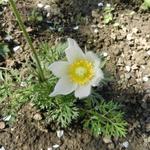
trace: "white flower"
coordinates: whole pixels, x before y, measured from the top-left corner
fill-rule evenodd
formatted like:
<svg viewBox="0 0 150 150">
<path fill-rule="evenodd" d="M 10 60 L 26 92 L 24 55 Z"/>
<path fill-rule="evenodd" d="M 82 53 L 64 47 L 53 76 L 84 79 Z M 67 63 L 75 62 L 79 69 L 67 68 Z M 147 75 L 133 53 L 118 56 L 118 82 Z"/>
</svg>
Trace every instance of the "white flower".
<svg viewBox="0 0 150 150">
<path fill-rule="evenodd" d="M 49 68 L 53 73 L 53 74 L 59 78 L 60 78 L 55 87 L 53 92 L 49 95 L 52 96 L 54 96 L 62 94 L 62 95 L 66 95 L 75 91 L 75 97 L 80 98 L 84 98 L 90 95 L 92 86 L 97 86 L 102 79 L 104 78 L 102 70 L 100 68 L 100 60 L 94 53 L 89 51 L 90 52 L 83 53 L 83 52 L 76 42 L 76 41 L 70 38 L 68 38 L 68 47 L 65 51 L 66 56 L 68 61 L 58 61 L 51 64 Z"/>
</svg>

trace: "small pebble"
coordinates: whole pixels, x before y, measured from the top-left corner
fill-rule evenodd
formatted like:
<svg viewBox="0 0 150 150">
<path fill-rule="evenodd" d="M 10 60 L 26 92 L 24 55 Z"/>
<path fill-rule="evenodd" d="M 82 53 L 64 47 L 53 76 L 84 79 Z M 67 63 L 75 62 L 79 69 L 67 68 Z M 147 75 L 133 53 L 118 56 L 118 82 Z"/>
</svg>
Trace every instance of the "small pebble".
<svg viewBox="0 0 150 150">
<path fill-rule="evenodd" d="M 147 82 L 149 80 L 148 76 L 144 76 L 143 79 L 144 82 Z"/>
<path fill-rule="evenodd" d="M 128 148 L 129 144 L 129 143 L 130 142 L 126 141 L 122 143 L 123 147 Z"/>
<path fill-rule="evenodd" d="M 103 139 L 104 143 L 106 143 L 107 144 L 112 142 L 111 138 L 109 136 L 105 136 Z"/>
<path fill-rule="evenodd" d="M 45 6 L 41 3 L 38 3 L 37 6 L 39 8 L 43 8 Z"/>
<path fill-rule="evenodd" d="M 46 150 L 52 150 L 52 148 L 50 147 Z"/>
<path fill-rule="evenodd" d="M 4 38 L 4 40 L 9 41 L 11 41 L 13 39 L 12 36 L 8 35 Z"/>
<path fill-rule="evenodd" d="M 111 7 L 111 4 L 107 3 L 106 6 L 107 7 Z"/>
<path fill-rule="evenodd" d="M 128 79 L 132 78 L 131 77 L 131 75 L 129 74 L 125 74 L 125 78 Z"/>
<path fill-rule="evenodd" d="M 54 150 L 55 149 L 59 147 L 59 146 L 60 145 L 56 144 L 54 145 L 53 146 Z"/>
<path fill-rule="evenodd" d="M 41 120 L 42 120 L 42 118 L 41 114 L 37 113 L 33 116 L 34 119 L 38 121 Z"/>
<path fill-rule="evenodd" d="M 110 150 L 114 150 L 115 147 L 113 143 L 111 143 L 108 145 L 108 149 Z"/>
<path fill-rule="evenodd" d="M 109 55 L 107 54 L 109 53 L 103 52 L 103 56 L 106 57 Z"/>
<path fill-rule="evenodd" d="M 111 35 L 111 38 L 114 40 L 116 40 L 116 36 L 117 37 L 113 32 Z"/>
<path fill-rule="evenodd" d="M 0 150 L 5 150 L 5 148 L 3 147 L 1 147 Z"/>
<path fill-rule="evenodd" d="M 49 17 L 50 15 L 50 13 L 47 13 L 46 17 Z"/>
<path fill-rule="evenodd" d="M 143 65 L 140 66 L 142 67 L 140 68 L 145 69 L 145 66 Z"/>
<path fill-rule="evenodd" d="M 26 87 L 27 85 L 27 83 L 25 82 L 21 82 L 20 86 L 22 87 Z"/>
<path fill-rule="evenodd" d="M 131 67 L 132 69 L 133 70 L 139 69 L 138 68 L 136 64 L 135 64 Z"/>
<path fill-rule="evenodd" d="M 130 66 L 125 66 L 126 71 L 130 72 L 131 68 Z"/>
<path fill-rule="evenodd" d="M 79 29 L 79 26 L 76 26 L 72 29 L 77 30 Z"/>
<path fill-rule="evenodd" d="M 20 49 L 20 46 L 15 46 L 13 49 L 14 53 L 15 52 Z"/>
<path fill-rule="evenodd" d="M 131 16 L 135 14 L 135 11 L 132 11 L 130 14 Z"/>
<path fill-rule="evenodd" d="M 120 24 L 116 22 L 116 23 L 113 24 L 114 27 L 119 27 L 120 25 Z"/>
<path fill-rule="evenodd" d="M 98 29 L 96 29 L 98 28 L 94 29 L 94 33 L 98 33 Z"/>
<path fill-rule="evenodd" d="M 44 9 L 47 11 L 51 10 L 50 9 L 50 5 L 45 5 Z"/>
<path fill-rule="evenodd" d="M 3 13 L 3 11 L 0 11 L 0 15 L 4 14 Z"/>
<path fill-rule="evenodd" d="M 27 27 L 26 30 L 28 33 L 33 31 L 34 30 L 30 27 Z"/>
<path fill-rule="evenodd" d="M 0 129 L 4 129 L 5 127 L 5 122 L 1 121 L 0 122 Z"/>
<path fill-rule="evenodd" d="M 98 4 L 99 7 L 103 7 L 105 5 L 101 2 L 99 3 Z"/>
<path fill-rule="evenodd" d="M 137 33 L 140 31 L 136 28 L 134 28 L 133 27 L 132 32 L 136 34 Z"/>
<path fill-rule="evenodd" d="M 59 130 L 55 133 L 57 133 L 57 137 L 60 138 L 64 135 L 64 130 Z"/>
<path fill-rule="evenodd" d="M 148 49 L 147 54 L 150 55 L 150 50 L 149 51 Z"/>
<path fill-rule="evenodd" d="M 146 132 L 150 132 L 150 123 L 146 123 L 145 127 L 146 131 Z"/>
<path fill-rule="evenodd" d="M 147 36 L 146 34 L 146 38 L 149 39 L 150 37 L 149 33 Z"/>
<path fill-rule="evenodd" d="M 133 40 L 132 34 L 127 34 L 127 40 L 129 41 Z"/>
</svg>

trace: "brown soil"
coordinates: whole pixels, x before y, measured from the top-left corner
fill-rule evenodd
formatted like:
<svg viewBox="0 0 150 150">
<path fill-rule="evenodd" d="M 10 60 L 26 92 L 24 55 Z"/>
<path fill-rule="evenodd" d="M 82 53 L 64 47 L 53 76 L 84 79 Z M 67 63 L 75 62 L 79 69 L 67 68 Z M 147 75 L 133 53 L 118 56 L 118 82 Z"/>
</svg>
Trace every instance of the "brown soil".
<svg viewBox="0 0 150 150">
<path fill-rule="evenodd" d="M 148 53 L 150 50 L 150 12 L 141 12 L 139 9 L 140 4 L 135 1 L 128 3 L 117 0 L 112 5 L 115 7 L 113 23 L 106 25 L 103 24 L 103 15 L 101 10 L 97 5 L 99 1 L 97 0 L 90 1 L 85 0 L 81 1 L 69 0 L 51 0 L 43 1 L 41 2 L 53 5 L 51 9 L 51 15 L 39 24 L 31 23 L 27 21 L 27 17 L 32 8 L 36 6 L 39 2 L 38 0 L 26 0 L 17 2 L 18 9 L 23 13 L 25 22 L 28 28 L 30 27 L 30 34 L 35 41 L 49 41 L 54 44 L 62 38 L 71 37 L 77 40 L 82 47 L 86 45 L 87 50 L 95 50 L 107 54 L 106 58 L 108 61 L 106 65 L 106 71 L 112 74 L 115 78 L 113 82 L 109 83 L 109 87 L 104 87 L 104 93 L 102 94 L 105 99 L 112 99 L 121 102 L 126 115 L 126 119 L 128 122 L 128 133 L 126 138 L 119 139 L 114 136 L 109 143 L 105 143 L 102 136 L 96 138 L 92 136 L 88 132 L 77 127 L 70 127 L 64 131 L 64 135 L 60 140 L 56 135 L 56 131 L 52 131 L 42 120 L 38 121 L 34 120 L 34 115 L 37 111 L 32 105 L 28 104 L 22 108 L 18 114 L 17 121 L 12 125 L 0 130 L 0 146 L 4 146 L 6 150 L 46 150 L 56 144 L 58 144 L 60 150 L 121 150 L 125 149 L 132 150 L 150 150 L 150 98 L 149 94 L 150 85 L 149 81 L 144 80 L 150 77 L 150 56 Z M 1 21 L 0 41 L 4 41 L 7 32 L 10 32 L 13 39 L 9 44 L 12 49 L 15 45 L 19 45 L 23 48 L 5 61 L 0 61 L 2 66 L 13 67 L 19 66 L 19 64 L 23 64 L 24 61 L 29 61 L 30 53 L 28 48 L 17 25 L 16 21 L 8 7 L 7 6 L 2 16 Z M 129 145 L 126 149 L 122 144 L 127 141 Z M 57 22 L 57 26 L 53 26 L 53 22 Z M 119 26 L 115 27 L 114 23 L 119 23 Z M 75 30 L 75 26 L 79 26 L 79 29 Z M 63 28 L 63 30 L 59 32 L 59 28 Z M 51 20 L 52 24 L 46 23 Z"/>
</svg>

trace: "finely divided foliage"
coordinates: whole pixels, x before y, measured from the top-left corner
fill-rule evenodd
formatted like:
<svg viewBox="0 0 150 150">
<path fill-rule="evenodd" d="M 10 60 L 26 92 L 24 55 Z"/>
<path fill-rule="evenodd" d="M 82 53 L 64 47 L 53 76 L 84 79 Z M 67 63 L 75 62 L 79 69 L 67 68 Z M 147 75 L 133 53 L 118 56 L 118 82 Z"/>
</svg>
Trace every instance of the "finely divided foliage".
<svg viewBox="0 0 150 150">
<path fill-rule="evenodd" d="M 61 95 L 53 97 L 49 96 L 50 91 L 52 91 L 58 79 L 49 71 L 48 66 L 48 61 L 52 63 L 59 60 L 65 60 L 64 55 L 64 51 L 68 45 L 66 43 L 60 44 L 56 47 L 52 47 L 47 43 L 43 43 L 39 45 L 40 49 L 38 53 L 40 58 L 47 81 L 40 83 L 36 81 L 33 81 L 34 76 L 30 76 L 27 80 L 29 82 L 26 82 L 27 86 L 26 87 L 22 87 L 18 90 L 15 90 L 14 85 L 19 86 L 22 81 L 19 75 L 19 71 L 14 74 L 13 75 L 14 71 L 10 71 L 6 70 L 1 73 L 1 82 L 3 86 L 1 86 L 0 98 L 2 101 L 8 97 L 12 99 L 8 107 L 4 114 L 11 115 L 15 117 L 20 109 L 25 103 L 32 102 L 36 107 L 42 111 L 45 118 L 45 123 L 54 123 L 63 128 L 68 127 L 72 123 L 78 120 L 82 120 L 81 124 L 86 128 L 90 130 L 93 135 L 97 136 L 101 134 L 105 135 L 120 136 L 125 136 L 126 131 L 125 126 L 126 128 L 126 123 L 123 119 L 123 113 L 119 109 L 119 105 L 112 101 L 105 102 L 98 91 L 92 90 L 90 96 L 81 100 L 75 98 L 73 94 L 65 95 Z M 16 78 L 17 83 L 14 83 L 13 78 Z"/>
</svg>

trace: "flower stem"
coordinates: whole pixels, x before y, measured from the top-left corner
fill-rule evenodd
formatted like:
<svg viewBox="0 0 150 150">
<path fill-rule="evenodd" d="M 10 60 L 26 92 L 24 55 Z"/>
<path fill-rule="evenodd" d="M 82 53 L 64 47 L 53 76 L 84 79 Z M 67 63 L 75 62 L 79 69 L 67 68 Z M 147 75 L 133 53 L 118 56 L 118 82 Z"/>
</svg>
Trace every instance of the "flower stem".
<svg viewBox="0 0 150 150">
<path fill-rule="evenodd" d="M 31 49 L 36 61 L 38 70 L 39 79 L 40 81 L 44 81 L 45 79 L 43 71 L 41 66 L 40 61 L 37 54 L 35 49 L 33 45 L 30 37 L 26 30 L 25 26 L 21 18 L 21 16 L 16 7 L 14 0 L 9 0 L 9 2 L 13 11 L 14 14 L 18 22 L 20 27 L 23 32 L 24 36 L 26 39 Z"/>
</svg>

